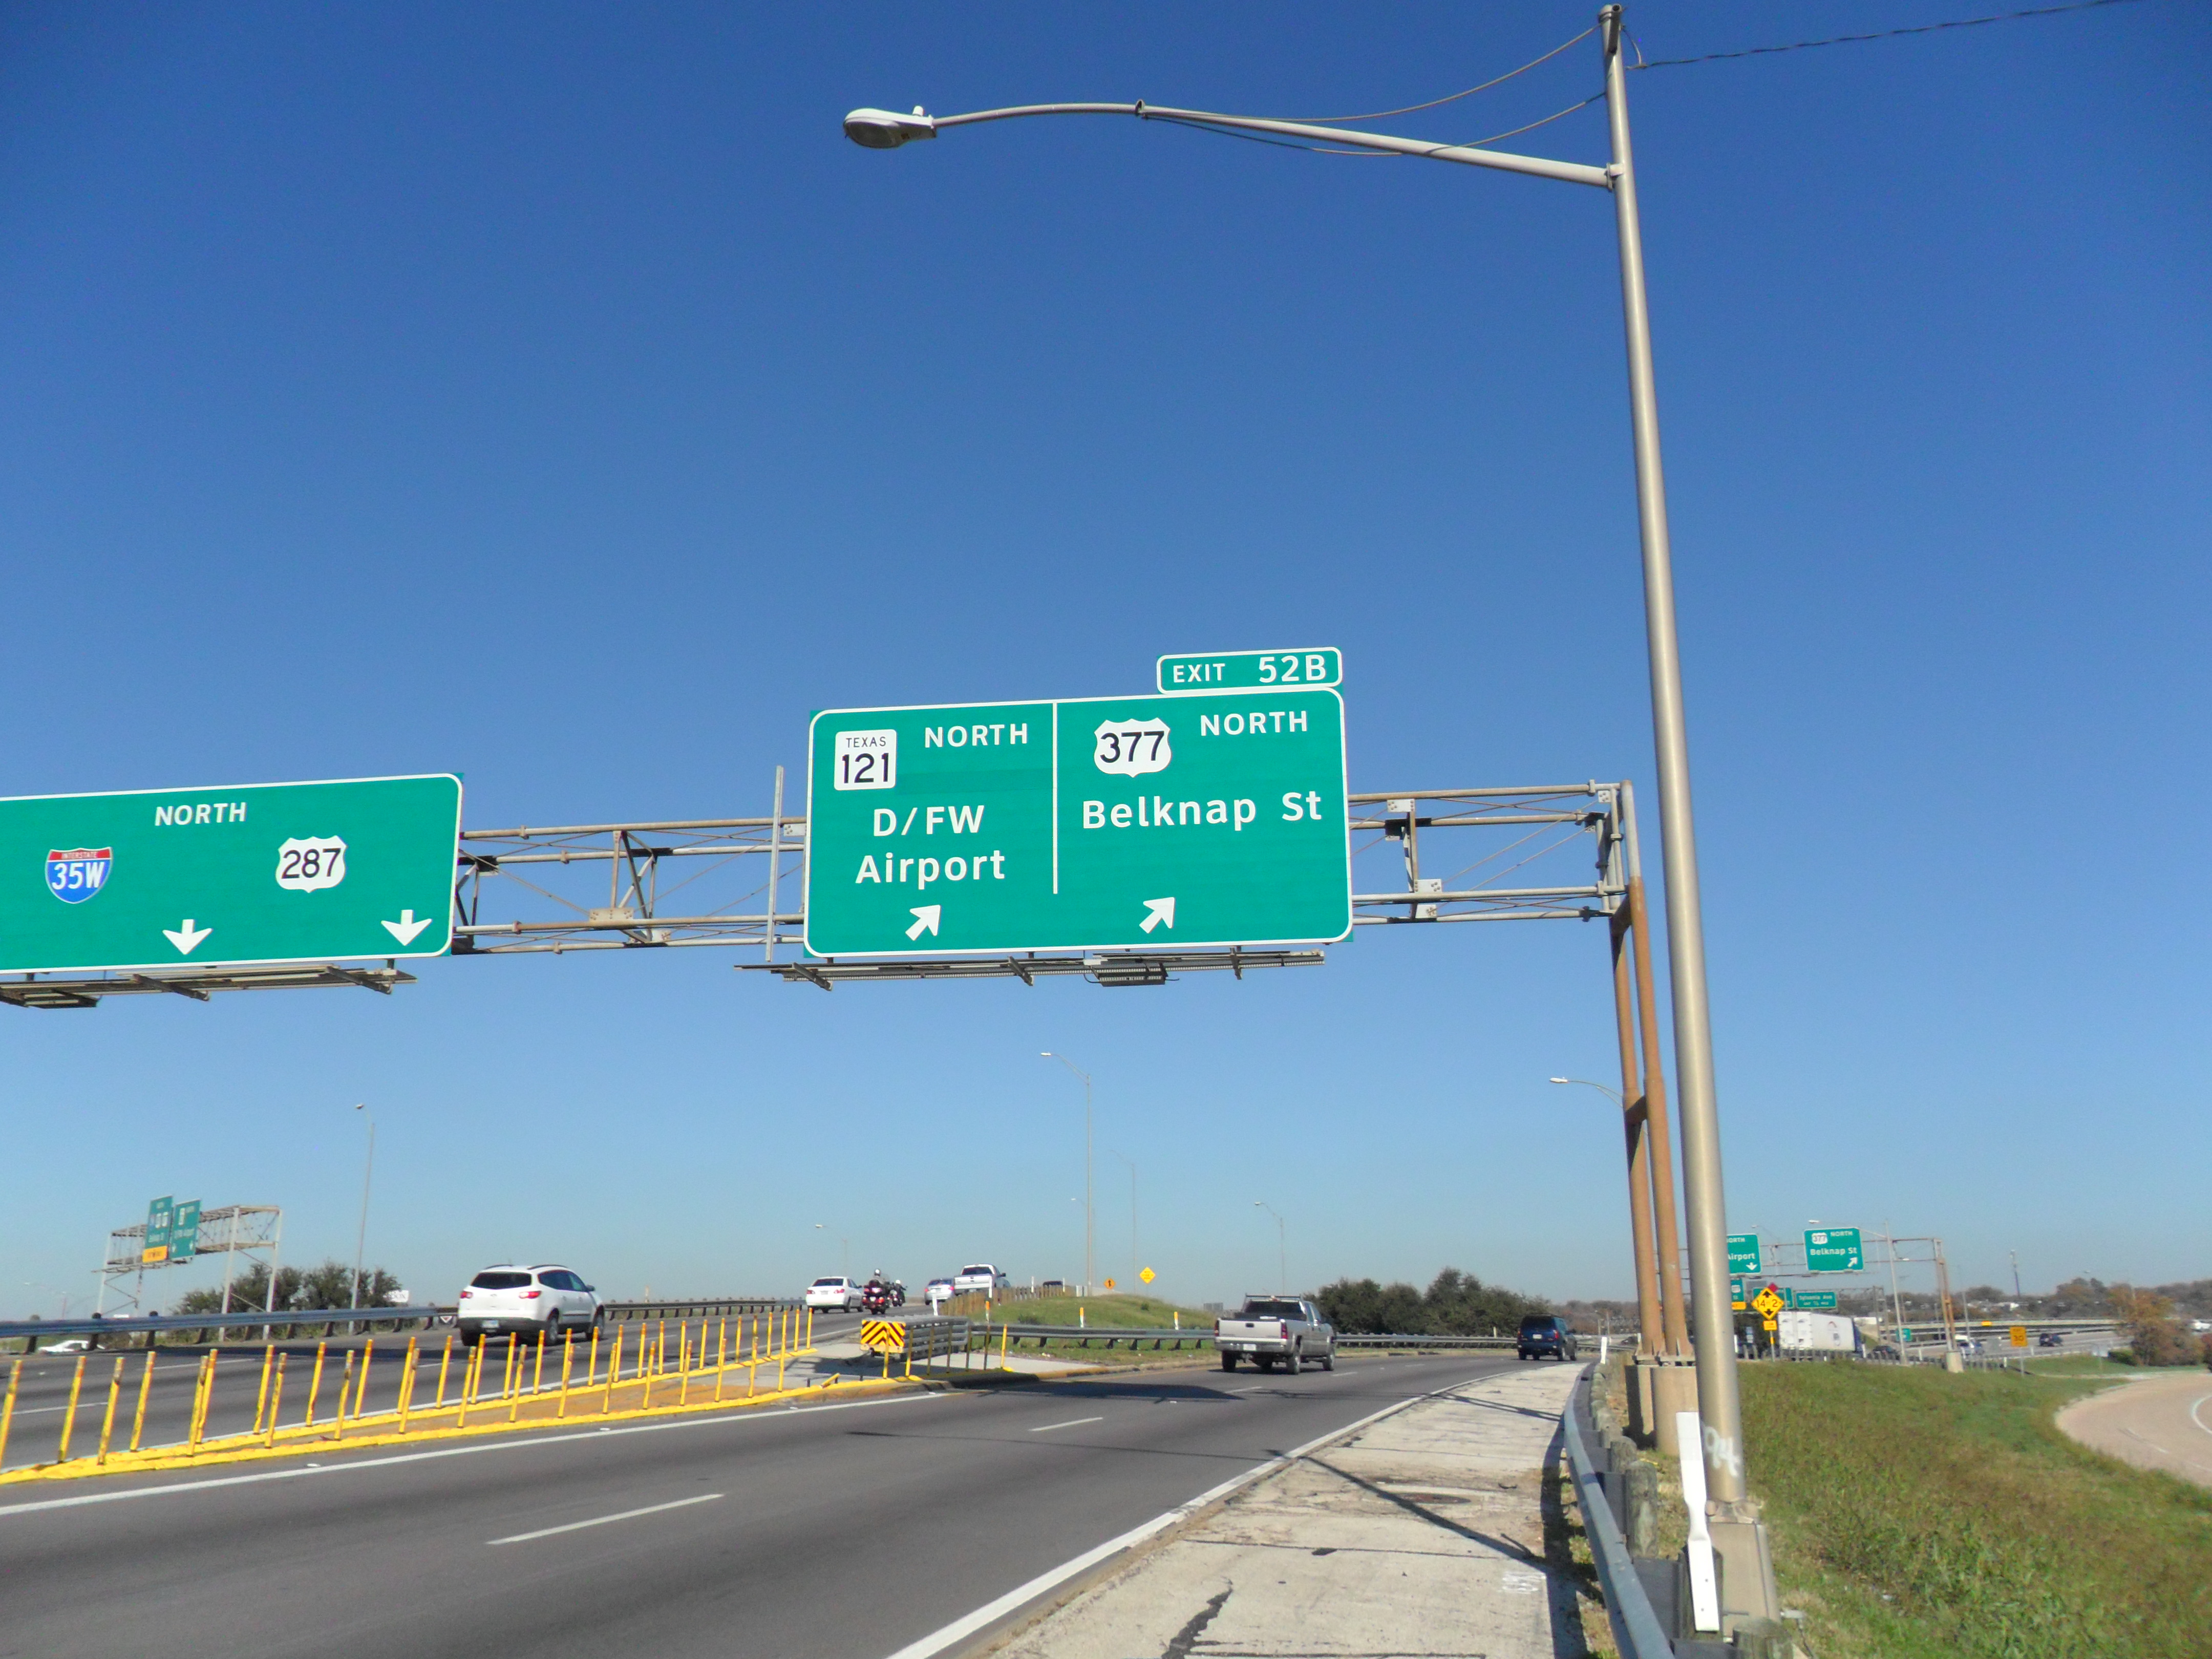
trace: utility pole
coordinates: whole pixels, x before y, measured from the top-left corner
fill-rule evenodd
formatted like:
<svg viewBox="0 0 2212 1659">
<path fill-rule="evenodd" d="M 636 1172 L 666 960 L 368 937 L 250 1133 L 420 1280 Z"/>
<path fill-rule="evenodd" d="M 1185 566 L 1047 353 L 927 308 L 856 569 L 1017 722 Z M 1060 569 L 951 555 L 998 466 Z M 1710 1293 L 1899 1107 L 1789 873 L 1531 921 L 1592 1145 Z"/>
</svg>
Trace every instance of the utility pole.
<svg viewBox="0 0 2212 1659">
<path fill-rule="evenodd" d="M 1286 1267 L 1286 1248 L 1284 1218 L 1263 1200 L 1255 1200 L 1255 1207 L 1261 1207 L 1276 1220 L 1279 1231 L 1279 1267 L 1278 1294 L 1287 1294 L 1290 1289 Z"/>
<path fill-rule="evenodd" d="M 2015 1301 L 2024 1299 L 2021 1281 L 2016 1250 L 2012 1250 L 2008 1253 L 2014 1284 Z"/>
<path fill-rule="evenodd" d="M 1091 1076 L 1062 1054 L 1043 1050 L 1040 1057 L 1056 1059 L 1082 1080 L 1085 1091 L 1085 1294 L 1091 1294 L 1095 1283 L 1095 1193 L 1092 1082 Z"/>
<path fill-rule="evenodd" d="M 1138 1239 L 1138 1206 L 1136 1168 L 1133 1160 L 1110 1147 L 1109 1154 L 1123 1163 L 1129 1171 L 1131 1185 L 1131 1266 L 1128 1282 L 1131 1294 L 1134 1294 L 1139 1287 L 1139 1256 Z"/>
</svg>

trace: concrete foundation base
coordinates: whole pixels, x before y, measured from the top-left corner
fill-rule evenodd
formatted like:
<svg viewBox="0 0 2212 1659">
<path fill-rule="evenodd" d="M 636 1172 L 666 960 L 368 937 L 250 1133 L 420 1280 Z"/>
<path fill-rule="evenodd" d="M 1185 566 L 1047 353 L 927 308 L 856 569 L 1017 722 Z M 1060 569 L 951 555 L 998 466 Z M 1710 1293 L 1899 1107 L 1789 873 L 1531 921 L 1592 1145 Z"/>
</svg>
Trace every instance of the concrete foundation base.
<svg viewBox="0 0 2212 1659">
<path fill-rule="evenodd" d="M 1626 1380 L 1627 1387 L 1628 1434 L 1641 1447 L 1649 1449 L 1656 1445 L 1656 1409 L 1652 1376 L 1658 1362 L 1649 1357 L 1638 1357 L 1632 1363 Z"/>
<path fill-rule="evenodd" d="M 1680 1457 L 1685 1450 L 1678 1443 L 1675 1431 L 1677 1413 L 1698 1410 L 1695 1363 L 1661 1359 L 1650 1364 L 1656 1446 L 1665 1455 Z M 1690 1448 L 1688 1455 L 1701 1455 L 1701 1448 Z"/>
<path fill-rule="evenodd" d="M 1731 1635 L 1746 1624 L 1775 1620 L 1781 1610 L 1766 1536 L 1754 1505 L 1747 1501 L 1734 1507 L 1743 1512 L 1736 1518 L 1713 1517 L 1708 1523 L 1716 1559 L 1723 1634 Z"/>
</svg>

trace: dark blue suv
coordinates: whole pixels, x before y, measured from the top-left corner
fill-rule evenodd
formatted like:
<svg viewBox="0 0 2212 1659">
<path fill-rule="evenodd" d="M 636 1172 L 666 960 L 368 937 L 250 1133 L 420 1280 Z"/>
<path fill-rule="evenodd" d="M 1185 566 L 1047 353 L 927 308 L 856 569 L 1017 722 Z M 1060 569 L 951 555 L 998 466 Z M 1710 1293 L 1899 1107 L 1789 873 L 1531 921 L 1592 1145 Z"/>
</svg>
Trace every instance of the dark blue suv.
<svg viewBox="0 0 2212 1659">
<path fill-rule="evenodd" d="M 1574 1334 L 1557 1316 L 1528 1316 L 1521 1322 L 1517 1341 L 1518 1358 L 1547 1358 L 1572 1361 L 1578 1356 Z"/>
</svg>

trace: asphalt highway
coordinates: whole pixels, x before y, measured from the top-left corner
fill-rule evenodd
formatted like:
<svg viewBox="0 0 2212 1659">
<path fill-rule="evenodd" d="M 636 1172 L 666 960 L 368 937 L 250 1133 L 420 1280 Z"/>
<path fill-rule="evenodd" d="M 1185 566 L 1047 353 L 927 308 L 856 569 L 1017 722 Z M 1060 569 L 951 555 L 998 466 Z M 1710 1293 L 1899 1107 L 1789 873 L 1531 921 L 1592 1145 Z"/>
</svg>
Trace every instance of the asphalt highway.
<svg viewBox="0 0 2212 1659">
<path fill-rule="evenodd" d="M 620 1655 L 880 1658 L 908 1648 L 1062 1564 L 1275 1456 L 1395 1404 L 1516 1364 L 1510 1358 L 1345 1357 L 1335 1371 L 1267 1376 L 1194 1368 L 1057 1382 L 863 1397 L 796 1407 L 658 1420 L 144 1477 L 0 1489 L 0 1557 L 9 1564 L 0 1655 L 100 1656 L 168 1650 L 248 1656 Z"/>
<path fill-rule="evenodd" d="M 1 1468 L 14 1469 L 54 1461 L 79 1357 L 87 1359 L 73 1422 L 70 1453 L 75 1457 L 96 1450 L 117 1359 L 124 1360 L 123 1384 L 117 1404 L 114 1447 L 128 1446 L 148 1358 L 145 1350 L 97 1351 L 87 1356 L 36 1353 L 25 1361 Z M 156 1350 L 141 1446 L 155 1449 L 185 1440 L 194 1388 L 205 1347 L 179 1346 Z M 363 1411 L 389 1410 L 396 1407 L 408 1337 L 417 1337 L 421 1358 L 414 1401 L 417 1408 L 434 1402 L 441 1349 L 453 1332 L 442 1328 L 374 1337 Z M 242 1432 L 253 1425 L 267 1345 L 256 1344 L 219 1349 L 206 1435 Z M 318 1341 L 288 1339 L 273 1346 L 287 1361 L 281 1420 L 288 1425 L 305 1422 Z M 327 1421 L 332 1414 L 349 1352 L 358 1366 L 367 1340 L 349 1335 L 324 1343 L 324 1375 L 315 1401 L 316 1420 Z M 854 1337 L 861 1321 L 856 1315 L 818 1315 L 813 1330 L 817 1344 Z M 622 1374 L 635 1376 L 639 1327 L 626 1324 Z M 688 1325 L 690 1343 L 717 1341 L 716 1321 L 693 1319 Z M 465 1352 L 455 1340 L 449 1369 L 448 1399 L 459 1391 Z M 561 1348 L 547 1347 L 543 1385 L 550 1391 L 558 1386 Z M 494 1338 L 485 1389 L 496 1385 L 505 1363 L 505 1348 Z M 684 1322 L 666 1321 L 665 1346 L 672 1365 Z M 571 1358 L 574 1378 L 583 1376 L 588 1344 L 577 1341 Z M 615 1328 L 609 1325 L 601 1340 L 600 1374 L 604 1376 Z M 524 1352 L 534 1381 L 536 1347 L 526 1343 Z M 15 1362 L 0 1359 L 0 1379 Z"/>
</svg>

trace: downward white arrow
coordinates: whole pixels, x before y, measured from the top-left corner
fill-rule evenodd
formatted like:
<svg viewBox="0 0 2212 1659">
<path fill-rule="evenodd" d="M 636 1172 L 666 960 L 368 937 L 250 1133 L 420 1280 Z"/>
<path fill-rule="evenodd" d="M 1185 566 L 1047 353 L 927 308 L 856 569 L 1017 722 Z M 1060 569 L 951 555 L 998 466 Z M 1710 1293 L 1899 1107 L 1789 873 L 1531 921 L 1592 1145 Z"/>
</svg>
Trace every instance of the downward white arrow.
<svg viewBox="0 0 2212 1659">
<path fill-rule="evenodd" d="M 195 928 L 193 919 L 188 917 L 184 920 L 180 930 L 162 930 L 164 934 L 181 954 L 188 955 L 212 933 L 210 927 Z"/>
<path fill-rule="evenodd" d="M 909 940 L 917 939 L 926 931 L 933 935 L 939 933 L 942 906 L 936 905 L 911 908 L 911 913 L 918 920 L 905 932 Z"/>
<path fill-rule="evenodd" d="M 418 935 L 431 925 L 431 918 L 416 919 L 410 908 L 403 909 L 402 918 L 399 921 L 385 921 L 380 923 L 401 945 L 411 945 Z"/>
<path fill-rule="evenodd" d="M 1172 930 L 1176 900 L 1171 896 L 1143 901 L 1149 913 L 1140 926 L 1140 930 L 1148 934 L 1157 927 L 1164 923 Z"/>
</svg>

